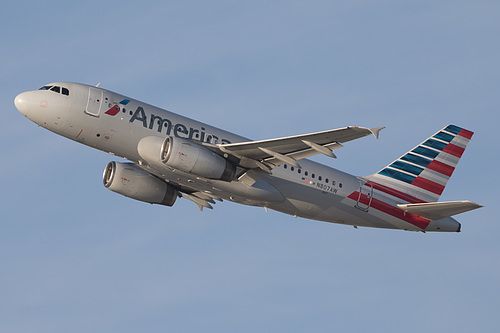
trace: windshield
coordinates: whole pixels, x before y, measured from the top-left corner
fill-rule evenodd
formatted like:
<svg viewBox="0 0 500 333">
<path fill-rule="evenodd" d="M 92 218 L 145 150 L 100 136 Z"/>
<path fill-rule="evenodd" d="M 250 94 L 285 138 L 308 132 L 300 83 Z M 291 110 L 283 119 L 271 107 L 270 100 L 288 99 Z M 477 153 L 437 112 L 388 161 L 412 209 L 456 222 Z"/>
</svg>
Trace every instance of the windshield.
<svg viewBox="0 0 500 333">
<path fill-rule="evenodd" d="M 39 89 L 40 90 L 48 90 L 52 91 L 56 93 L 61 93 L 64 95 L 69 96 L 69 89 L 63 87 L 55 86 L 44 86 Z"/>
</svg>

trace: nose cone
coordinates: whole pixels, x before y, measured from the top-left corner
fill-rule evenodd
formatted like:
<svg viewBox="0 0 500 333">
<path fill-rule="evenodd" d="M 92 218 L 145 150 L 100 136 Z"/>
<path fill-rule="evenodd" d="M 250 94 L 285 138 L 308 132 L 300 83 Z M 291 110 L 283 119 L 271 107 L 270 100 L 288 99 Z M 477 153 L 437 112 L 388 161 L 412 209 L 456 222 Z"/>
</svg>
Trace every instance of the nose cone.
<svg viewBox="0 0 500 333">
<path fill-rule="evenodd" d="M 31 99 L 30 101 L 27 91 L 16 96 L 14 103 L 18 111 L 22 113 L 23 115 L 28 116 L 29 113 L 31 109 L 32 103 Z"/>
</svg>

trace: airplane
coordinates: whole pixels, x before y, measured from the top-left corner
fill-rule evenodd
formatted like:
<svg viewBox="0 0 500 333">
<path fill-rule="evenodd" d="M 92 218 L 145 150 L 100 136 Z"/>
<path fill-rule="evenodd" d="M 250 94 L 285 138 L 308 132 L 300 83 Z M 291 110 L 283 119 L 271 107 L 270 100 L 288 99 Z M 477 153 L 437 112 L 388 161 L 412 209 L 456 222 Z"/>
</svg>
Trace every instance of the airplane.
<svg viewBox="0 0 500 333">
<path fill-rule="evenodd" d="M 66 138 L 128 160 L 108 162 L 103 173 L 103 184 L 107 189 L 136 200 L 170 207 L 181 197 L 192 201 L 202 210 L 224 200 L 274 210 L 297 217 L 358 227 L 368 227 L 427 232 L 461 232 L 461 224 L 451 216 L 482 207 L 471 201 L 437 202 L 474 132 L 453 125 L 448 125 L 376 173 L 366 176 L 355 176 L 307 159 L 320 153 L 336 159 L 335 151 L 350 141 L 371 135 L 378 139 L 382 127 L 369 128 L 352 126 L 306 134 L 255 141 L 105 89 L 98 86 L 67 82 L 57 82 L 45 85 L 37 90 L 23 92 L 15 97 L 15 105 L 18 111 L 35 123 Z"/>
</svg>

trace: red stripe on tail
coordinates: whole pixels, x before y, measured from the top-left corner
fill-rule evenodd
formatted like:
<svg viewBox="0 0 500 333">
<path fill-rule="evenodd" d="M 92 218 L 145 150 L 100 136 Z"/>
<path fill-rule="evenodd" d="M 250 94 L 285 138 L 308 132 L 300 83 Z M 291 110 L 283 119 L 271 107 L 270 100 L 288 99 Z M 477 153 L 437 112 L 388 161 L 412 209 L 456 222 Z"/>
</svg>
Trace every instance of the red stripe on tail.
<svg viewBox="0 0 500 333">
<path fill-rule="evenodd" d="M 457 134 L 459 135 L 466 138 L 470 140 L 474 133 L 474 132 L 466 130 L 467 129 L 463 129 Z"/>
<path fill-rule="evenodd" d="M 455 168 L 447 164 L 440 162 L 436 160 L 433 160 L 427 167 L 427 168 L 435 171 L 442 174 L 447 176 L 451 176 L 454 171 Z"/>
<path fill-rule="evenodd" d="M 461 157 L 465 149 L 463 148 L 450 143 L 443 149 L 443 152 L 450 154 L 459 158 Z"/>
<path fill-rule="evenodd" d="M 441 195 L 445 187 L 445 186 L 439 184 L 429 180 L 421 177 L 418 177 L 410 184 L 420 188 L 421 188 L 438 195 Z"/>
<path fill-rule="evenodd" d="M 405 193 L 386 186 L 372 181 L 368 181 L 365 185 L 371 185 L 375 189 L 395 197 L 401 199 L 406 202 L 413 203 L 425 203 L 426 201 L 420 199 Z"/>
</svg>

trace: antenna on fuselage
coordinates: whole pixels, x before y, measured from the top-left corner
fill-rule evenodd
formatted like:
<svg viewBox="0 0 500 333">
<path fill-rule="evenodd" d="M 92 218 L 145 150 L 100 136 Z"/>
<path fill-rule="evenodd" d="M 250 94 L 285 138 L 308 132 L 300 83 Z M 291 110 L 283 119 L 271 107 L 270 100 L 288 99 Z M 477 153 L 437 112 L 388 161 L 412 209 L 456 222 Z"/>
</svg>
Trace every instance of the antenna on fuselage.
<svg viewBox="0 0 500 333">
<path fill-rule="evenodd" d="M 100 81 L 96 86 L 97 88 L 100 87 L 101 83 Z"/>
</svg>

